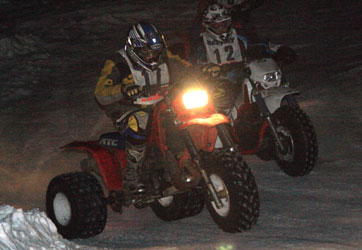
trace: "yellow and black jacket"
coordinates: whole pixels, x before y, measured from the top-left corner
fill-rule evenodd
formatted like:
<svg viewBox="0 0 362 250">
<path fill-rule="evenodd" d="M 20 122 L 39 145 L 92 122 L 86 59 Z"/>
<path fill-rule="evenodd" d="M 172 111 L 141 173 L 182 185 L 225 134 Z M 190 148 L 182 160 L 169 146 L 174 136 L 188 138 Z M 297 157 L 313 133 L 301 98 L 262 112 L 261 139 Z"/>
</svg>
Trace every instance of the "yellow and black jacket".
<svg viewBox="0 0 362 250">
<path fill-rule="evenodd" d="M 122 89 L 125 85 L 130 84 L 136 84 L 135 76 L 131 73 L 134 72 L 145 70 L 136 64 L 132 64 L 133 70 L 130 69 L 129 60 L 127 64 L 126 58 L 121 55 L 124 52 L 120 51 L 113 55 L 113 59 L 108 59 L 105 63 L 97 82 L 96 88 L 94 93 L 97 100 L 99 104 L 103 106 L 112 104 L 118 102 L 123 98 Z M 178 78 L 182 76 L 182 72 L 187 68 L 191 66 L 191 64 L 185 60 L 181 59 L 178 55 L 173 54 L 167 49 L 163 56 L 163 59 L 167 66 L 168 72 L 168 76 L 169 82 L 173 82 Z"/>
</svg>

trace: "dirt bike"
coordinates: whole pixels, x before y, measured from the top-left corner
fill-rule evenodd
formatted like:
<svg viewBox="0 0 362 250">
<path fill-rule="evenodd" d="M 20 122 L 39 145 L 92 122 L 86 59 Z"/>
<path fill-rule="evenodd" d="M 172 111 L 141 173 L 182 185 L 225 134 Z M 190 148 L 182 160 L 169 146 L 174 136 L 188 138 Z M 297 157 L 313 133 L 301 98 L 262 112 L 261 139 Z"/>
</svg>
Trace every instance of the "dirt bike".
<svg viewBox="0 0 362 250">
<path fill-rule="evenodd" d="M 148 129 L 146 133 L 147 143 L 145 159 L 138 173 L 145 186 L 145 192 L 138 194 L 131 194 L 123 183 L 122 176 L 126 167 L 125 141 L 127 134 L 133 132 L 127 129 L 123 133 L 115 132 L 103 134 L 97 141 L 76 141 L 62 147 L 63 149 L 81 150 L 87 152 L 89 157 L 81 161 L 81 171 L 67 173 L 54 177 L 49 184 L 46 196 L 46 210 L 49 217 L 55 224 L 60 234 L 67 239 L 92 237 L 102 232 L 105 226 L 107 217 L 107 204 L 116 212 L 122 212 L 122 207 L 133 205 L 137 208 L 151 207 L 156 216 L 165 221 L 173 221 L 199 214 L 203 209 L 205 204 L 214 222 L 225 232 L 234 233 L 250 229 L 256 222 L 259 215 L 259 199 L 257 186 L 252 173 L 238 150 L 231 134 L 229 120 L 225 115 L 217 113 L 207 91 L 197 81 L 181 84 L 175 84 L 146 97 L 139 97 L 133 102 L 140 107 L 133 112 L 145 111 L 149 114 Z M 215 149 L 216 138 L 222 142 L 223 146 Z"/>
<path fill-rule="evenodd" d="M 309 117 L 299 106 L 295 96 L 299 94 L 299 91 L 289 88 L 289 84 L 282 75 L 281 69 L 275 61 L 271 58 L 265 58 L 242 63 L 226 64 L 221 67 L 224 73 L 236 68 L 243 68 L 242 84 L 237 86 L 237 90 L 232 90 L 236 94 L 231 101 L 228 111 L 225 113 L 231 121 L 236 140 L 240 147 L 241 154 L 246 155 L 255 154 L 263 160 L 269 160 L 274 159 L 282 170 L 289 176 L 302 176 L 311 172 L 315 165 L 318 154 L 318 143 L 313 125 Z"/>
</svg>

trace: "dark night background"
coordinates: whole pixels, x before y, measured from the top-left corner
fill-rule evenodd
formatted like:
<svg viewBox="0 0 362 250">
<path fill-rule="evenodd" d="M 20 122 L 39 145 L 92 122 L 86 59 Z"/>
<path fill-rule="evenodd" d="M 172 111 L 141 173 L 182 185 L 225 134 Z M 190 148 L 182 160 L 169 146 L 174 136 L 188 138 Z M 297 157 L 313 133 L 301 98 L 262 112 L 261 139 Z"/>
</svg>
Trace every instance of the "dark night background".
<svg viewBox="0 0 362 250">
<path fill-rule="evenodd" d="M 239 234 L 227 234 L 218 229 L 205 209 L 200 215 L 171 223 L 160 221 L 149 208 L 141 210 L 130 207 L 121 215 L 109 211 L 109 219 L 103 233 L 94 238 L 73 241 L 88 248 L 93 247 L 99 249 L 337 249 L 357 249 L 361 247 L 362 203 L 361 195 L 362 165 L 362 90 L 362 5 L 360 1 L 266 0 L 264 4 L 253 12 L 251 20 L 260 36 L 293 48 L 298 54 L 298 61 L 282 69 L 292 87 L 302 91 L 299 101 L 302 108 L 307 112 L 314 124 L 319 142 L 319 159 L 313 172 L 304 177 L 292 178 L 282 173 L 275 162 L 263 162 L 254 156 L 246 157 L 247 163 L 252 170 L 259 188 L 261 207 L 258 223 L 249 231 Z M 101 133 L 112 130 L 112 124 L 95 103 L 93 93 L 98 75 L 108 55 L 122 47 L 129 24 L 141 20 L 149 21 L 157 25 L 164 33 L 169 45 L 180 42 L 179 36 L 190 26 L 196 12 L 197 0 L 161 0 L 87 1 L 57 5 L 51 8 L 40 7 L 36 1 L 10 1 L 0 0 L 0 119 L 0 203 L 24 209 L 38 208 L 43 211 L 45 207 L 45 194 L 48 183 L 56 175 L 77 170 L 84 155 L 60 152 L 59 147 L 74 140 L 97 139 Z"/>
</svg>

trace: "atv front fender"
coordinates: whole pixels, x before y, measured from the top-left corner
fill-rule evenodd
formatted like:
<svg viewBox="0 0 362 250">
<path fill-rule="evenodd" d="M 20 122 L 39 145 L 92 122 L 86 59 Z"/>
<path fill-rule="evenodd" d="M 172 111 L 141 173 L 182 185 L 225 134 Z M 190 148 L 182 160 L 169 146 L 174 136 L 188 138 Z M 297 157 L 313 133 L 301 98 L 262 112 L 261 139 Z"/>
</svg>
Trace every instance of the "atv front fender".
<svg viewBox="0 0 362 250">
<path fill-rule="evenodd" d="M 279 87 L 275 87 L 277 88 L 272 88 L 260 91 L 267 107 L 270 113 L 274 113 L 281 105 L 281 102 L 285 96 L 290 95 L 299 94 L 300 92 L 296 90 L 289 88 Z"/>
<path fill-rule="evenodd" d="M 230 123 L 230 121 L 228 117 L 222 114 L 218 113 L 214 114 L 213 114 L 207 117 L 201 118 L 196 118 L 189 120 L 185 122 L 179 126 L 179 129 L 184 129 L 192 125 L 200 125 L 208 127 L 214 127 L 217 125 L 225 123 Z"/>
<path fill-rule="evenodd" d="M 61 149 L 68 150 L 79 150 L 86 151 L 91 154 L 94 158 L 98 166 L 103 179 L 103 181 L 108 190 L 118 190 L 122 189 L 122 178 L 121 167 L 125 166 L 126 162 L 126 155 L 125 151 L 116 151 L 115 154 L 111 154 L 108 150 L 98 144 L 98 141 L 76 141 L 65 145 L 61 147 Z"/>
</svg>

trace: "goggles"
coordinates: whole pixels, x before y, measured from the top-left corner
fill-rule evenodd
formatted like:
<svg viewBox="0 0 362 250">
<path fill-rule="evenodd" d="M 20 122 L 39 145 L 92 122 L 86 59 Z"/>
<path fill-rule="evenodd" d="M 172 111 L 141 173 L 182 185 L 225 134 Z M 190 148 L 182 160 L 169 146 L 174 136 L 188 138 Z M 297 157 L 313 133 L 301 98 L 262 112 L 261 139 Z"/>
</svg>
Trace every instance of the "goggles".
<svg viewBox="0 0 362 250">
<path fill-rule="evenodd" d="M 216 34 L 221 35 L 221 34 L 229 32 L 231 28 L 231 19 L 229 19 L 219 22 L 214 22 L 209 24 L 209 29 L 213 31 Z"/>
<path fill-rule="evenodd" d="M 137 55 L 143 60 L 147 63 L 149 63 L 158 62 L 162 52 L 162 49 L 152 50 L 151 50 L 146 47 L 142 47 L 140 48 L 135 48 L 134 50 Z"/>
</svg>

